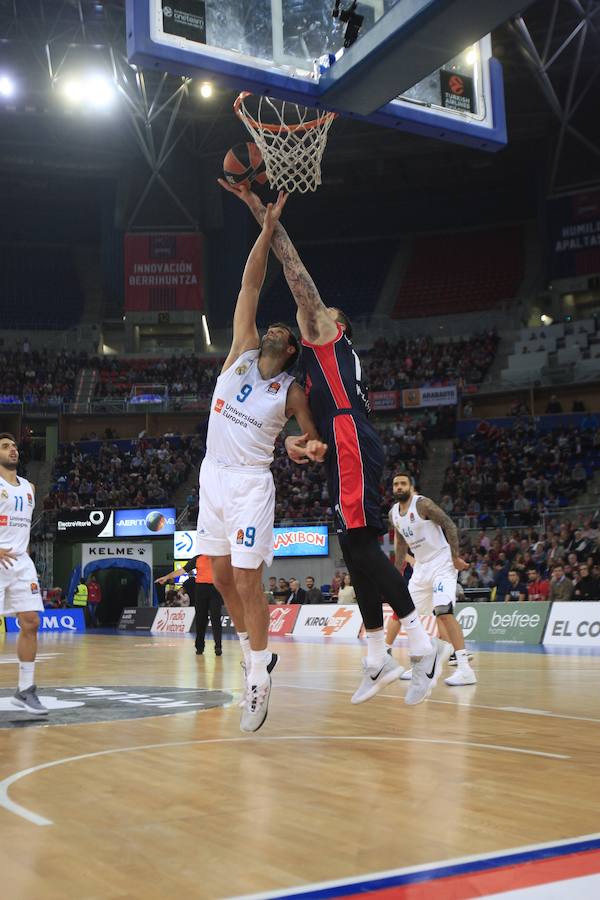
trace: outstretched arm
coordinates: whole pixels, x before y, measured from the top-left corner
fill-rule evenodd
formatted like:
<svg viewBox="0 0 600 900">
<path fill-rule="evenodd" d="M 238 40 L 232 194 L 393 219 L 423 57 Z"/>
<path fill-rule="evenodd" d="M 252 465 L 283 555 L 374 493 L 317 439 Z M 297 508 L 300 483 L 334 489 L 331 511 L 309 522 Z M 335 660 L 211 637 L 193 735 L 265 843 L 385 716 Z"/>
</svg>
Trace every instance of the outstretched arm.
<svg viewBox="0 0 600 900">
<path fill-rule="evenodd" d="M 337 325 L 329 314 L 310 275 L 301 260 L 289 236 L 278 220 L 273 231 L 271 242 L 273 250 L 283 266 L 284 274 L 298 308 L 297 319 L 302 336 L 312 343 L 319 344 L 327 343 L 337 336 Z M 223 188 L 236 195 L 248 206 L 258 223 L 262 226 L 267 212 L 258 196 L 246 188 L 233 187 L 220 178 L 219 182 Z"/>
<path fill-rule="evenodd" d="M 260 291 L 263 285 L 273 232 L 287 198 L 281 191 L 274 207 L 271 203 L 264 211 L 261 224 L 262 229 L 248 257 L 242 278 L 242 282 L 235 309 L 233 321 L 233 338 L 230 351 L 225 361 L 222 371 L 226 371 L 244 351 L 259 347 L 259 337 L 256 325 L 256 315 Z"/>
<path fill-rule="evenodd" d="M 468 564 L 459 557 L 459 545 L 458 530 L 455 524 L 446 513 L 429 498 L 421 497 L 417 502 L 417 511 L 422 518 L 430 520 L 439 525 L 443 530 L 451 550 L 452 557 L 456 570 L 461 571 L 469 568 Z"/>
</svg>

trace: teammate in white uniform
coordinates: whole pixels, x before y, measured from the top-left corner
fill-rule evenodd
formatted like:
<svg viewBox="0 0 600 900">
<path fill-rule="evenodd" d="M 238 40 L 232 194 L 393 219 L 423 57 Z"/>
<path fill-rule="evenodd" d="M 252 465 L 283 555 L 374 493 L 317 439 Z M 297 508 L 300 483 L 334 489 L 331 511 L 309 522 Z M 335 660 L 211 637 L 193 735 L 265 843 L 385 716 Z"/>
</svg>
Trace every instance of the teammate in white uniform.
<svg viewBox="0 0 600 900">
<path fill-rule="evenodd" d="M 456 525 L 433 501 L 416 493 L 411 473 L 402 470 L 395 474 L 393 480 L 393 493 L 397 501 L 390 510 L 389 519 L 394 531 L 394 545 L 396 564 L 400 569 L 406 561 L 414 568 L 408 587 L 416 608 L 421 615 L 435 615 L 441 638 L 454 646 L 457 664 L 457 673 L 445 679 L 446 684 L 453 686 L 473 684 L 478 680 L 470 665 L 461 627 L 453 615 L 458 571 L 469 567 L 459 556 L 458 533 Z M 387 643 L 390 647 L 399 630 L 399 621 L 393 619 L 388 624 Z M 401 676 L 402 680 L 411 680 L 410 670 Z"/>
<path fill-rule="evenodd" d="M 39 624 L 38 612 L 44 610 L 37 574 L 33 563 L 27 552 L 29 545 L 32 515 L 35 503 L 34 488 L 27 480 L 17 475 L 19 456 L 17 445 L 13 435 L 3 432 L 0 436 L 0 615 L 16 615 L 20 629 L 17 641 L 17 654 L 19 661 L 18 688 L 11 701 L 15 706 L 38 715 L 45 715 L 49 712 L 40 702 L 34 682 L 34 672 Z"/>
<path fill-rule="evenodd" d="M 287 453 L 295 461 L 322 460 L 328 447 L 319 441 L 304 392 L 287 371 L 298 355 L 298 342 L 290 329 L 282 324 L 271 325 L 260 342 L 256 324 L 257 303 L 264 279 L 272 234 L 287 199 L 280 193 L 276 206 L 270 205 L 261 233 L 248 258 L 233 319 L 233 341 L 213 394 L 209 419 L 206 456 L 201 465 L 197 538 L 197 552 L 212 557 L 214 584 L 222 596 L 238 632 L 244 655 L 246 686 L 240 730 L 250 732 L 258 730 L 266 719 L 271 685 L 270 674 L 278 658 L 267 650 L 269 612 L 262 588 L 262 568 L 272 562 L 275 489 L 271 470 L 275 440 L 288 419 L 294 416 L 304 434 L 286 439 Z"/>
</svg>

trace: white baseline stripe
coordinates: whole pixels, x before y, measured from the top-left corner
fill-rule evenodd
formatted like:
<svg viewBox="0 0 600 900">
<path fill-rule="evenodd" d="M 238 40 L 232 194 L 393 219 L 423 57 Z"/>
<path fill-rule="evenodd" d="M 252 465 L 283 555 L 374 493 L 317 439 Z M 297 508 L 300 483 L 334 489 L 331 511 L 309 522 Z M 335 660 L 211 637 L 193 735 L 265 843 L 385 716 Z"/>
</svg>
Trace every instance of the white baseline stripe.
<svg viewBox="0 0 600 900">
<path fill-rule="evenodd" d="M 185 746 L 226 743 L 253 742 L 252 738 L 239 737 L 170 742 L 115 748 L 62 758 L 45 763 L 14 773 L 0 782 L 0 807 L 38 826 L 53 825 L 52 821 L 41 816 L 12 801 L 9 796 L 9 790 L 12 785 L 25 777 L 47 769 L 70 763 L 113 754 Z M 282 736 L 262 737 L 253 740 L 261 742 L 290 741 L 359 741 L 421 743 L 439 745 L 453 745 L 565 760 L 572 757 L 500 745 L 435 739 L 383 736 L 290 735 Z"/>
</svg>

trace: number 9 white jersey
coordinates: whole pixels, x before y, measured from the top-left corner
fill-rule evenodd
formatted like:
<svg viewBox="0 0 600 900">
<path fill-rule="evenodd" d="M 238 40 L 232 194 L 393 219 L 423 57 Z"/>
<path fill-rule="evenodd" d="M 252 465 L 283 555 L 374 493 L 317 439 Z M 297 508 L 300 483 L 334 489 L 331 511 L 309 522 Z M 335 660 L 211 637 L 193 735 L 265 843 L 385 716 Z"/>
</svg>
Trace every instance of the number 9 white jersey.
<svg viewBox="0 0 600 900">
<path fill-rule="evenodd" d="M 258 367 L 259 349 L 253 349 L 242 354 L 217 380 L 211 403 L 207 440 L 207 456 L 219 466 L 268 468 L 272 462 L 275 441 L 287 421 L 286 410 L 288 389 L 295 379 L 287 373 L 281 373 L 273 378 L 263 380 Z"/>
</svg>

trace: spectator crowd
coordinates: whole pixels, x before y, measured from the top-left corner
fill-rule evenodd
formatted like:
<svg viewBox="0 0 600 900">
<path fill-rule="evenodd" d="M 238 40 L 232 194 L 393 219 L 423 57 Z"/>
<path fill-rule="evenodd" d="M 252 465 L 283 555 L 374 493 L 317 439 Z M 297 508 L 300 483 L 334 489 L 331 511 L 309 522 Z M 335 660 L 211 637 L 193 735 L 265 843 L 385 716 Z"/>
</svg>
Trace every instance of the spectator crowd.
<svg viewBox="0 0 600 900">
<path fill-rule="evenodd" d="M 492 599 L 499 601 L 550 600 L 560 601 L 581 600 L 600 600 L 600 514 L 597 510 L 594 516 L 580 516 L 574 521 L 551 520 L 543 533 L 529 528 L 516 529 L 509 532 L 500 529 L 490 534 L 484 530 L 473 540 L 467 538 L 463 540 L 462 555 L 470 566 L 459 574 L 459 582 L 463 588 L 490 588 Z"/>
<path fill-rule="evenodd" d="M 464 339 L 440 342 L 430 337 L 402 338 L 396 341 L 389 341 L 383 338 L 376 341 L 372 349 L 362 357 L 366 368 L 370 389 L 374 391 L 400 390 L 411 385 L 477 384 L 482 381 L 496 354 L 499 338 L 495 331 L 487 331 Z"/>
<path fill-rule="evenodd" d="M 481 525 L 527 525 L 540 521 L 541 515 L 561 507 L 576 504 L 593 474 L 600 466 L 600 431 L 596 417 L 587 416 L 579 427 L 565 427 L 545 433 L 532 425 L 517 423 L 513 429 L 498 429 L 483 421 L 472 435 L 455 441 L 453 461 L 446 471 L 442 491 L 441 505 L 447 513 L 456 517 L 469 517 Z"/>
<path fill-rule="evenodd" d="M 87 507 L 141 507 L 170 504 L 179 485 L 186 480 L 192 471 L 197 472 L 201 456 L 202 443 L 199 436 L 156 439 L 144 437 L 135 441 L 126 441 L 62 445 L 55 460 L 52 489 L 43 502 L 45 510 L 75 510 Z"/>
<path fill-rule="evenodd" d="M 0 371 L 2 375 L 2 384 L 0 392 L 3 398 L 13 398 L 30 404 L 51 405 L 73 400 L 76 379 L 80 369 L 88 364 L 89 360 L 86 354 L 62 351 L 57 353 L 47 350 L 31 350 L 26 340 L 23 351 L 14 351 L 0 350 Z"/>
</svg>

